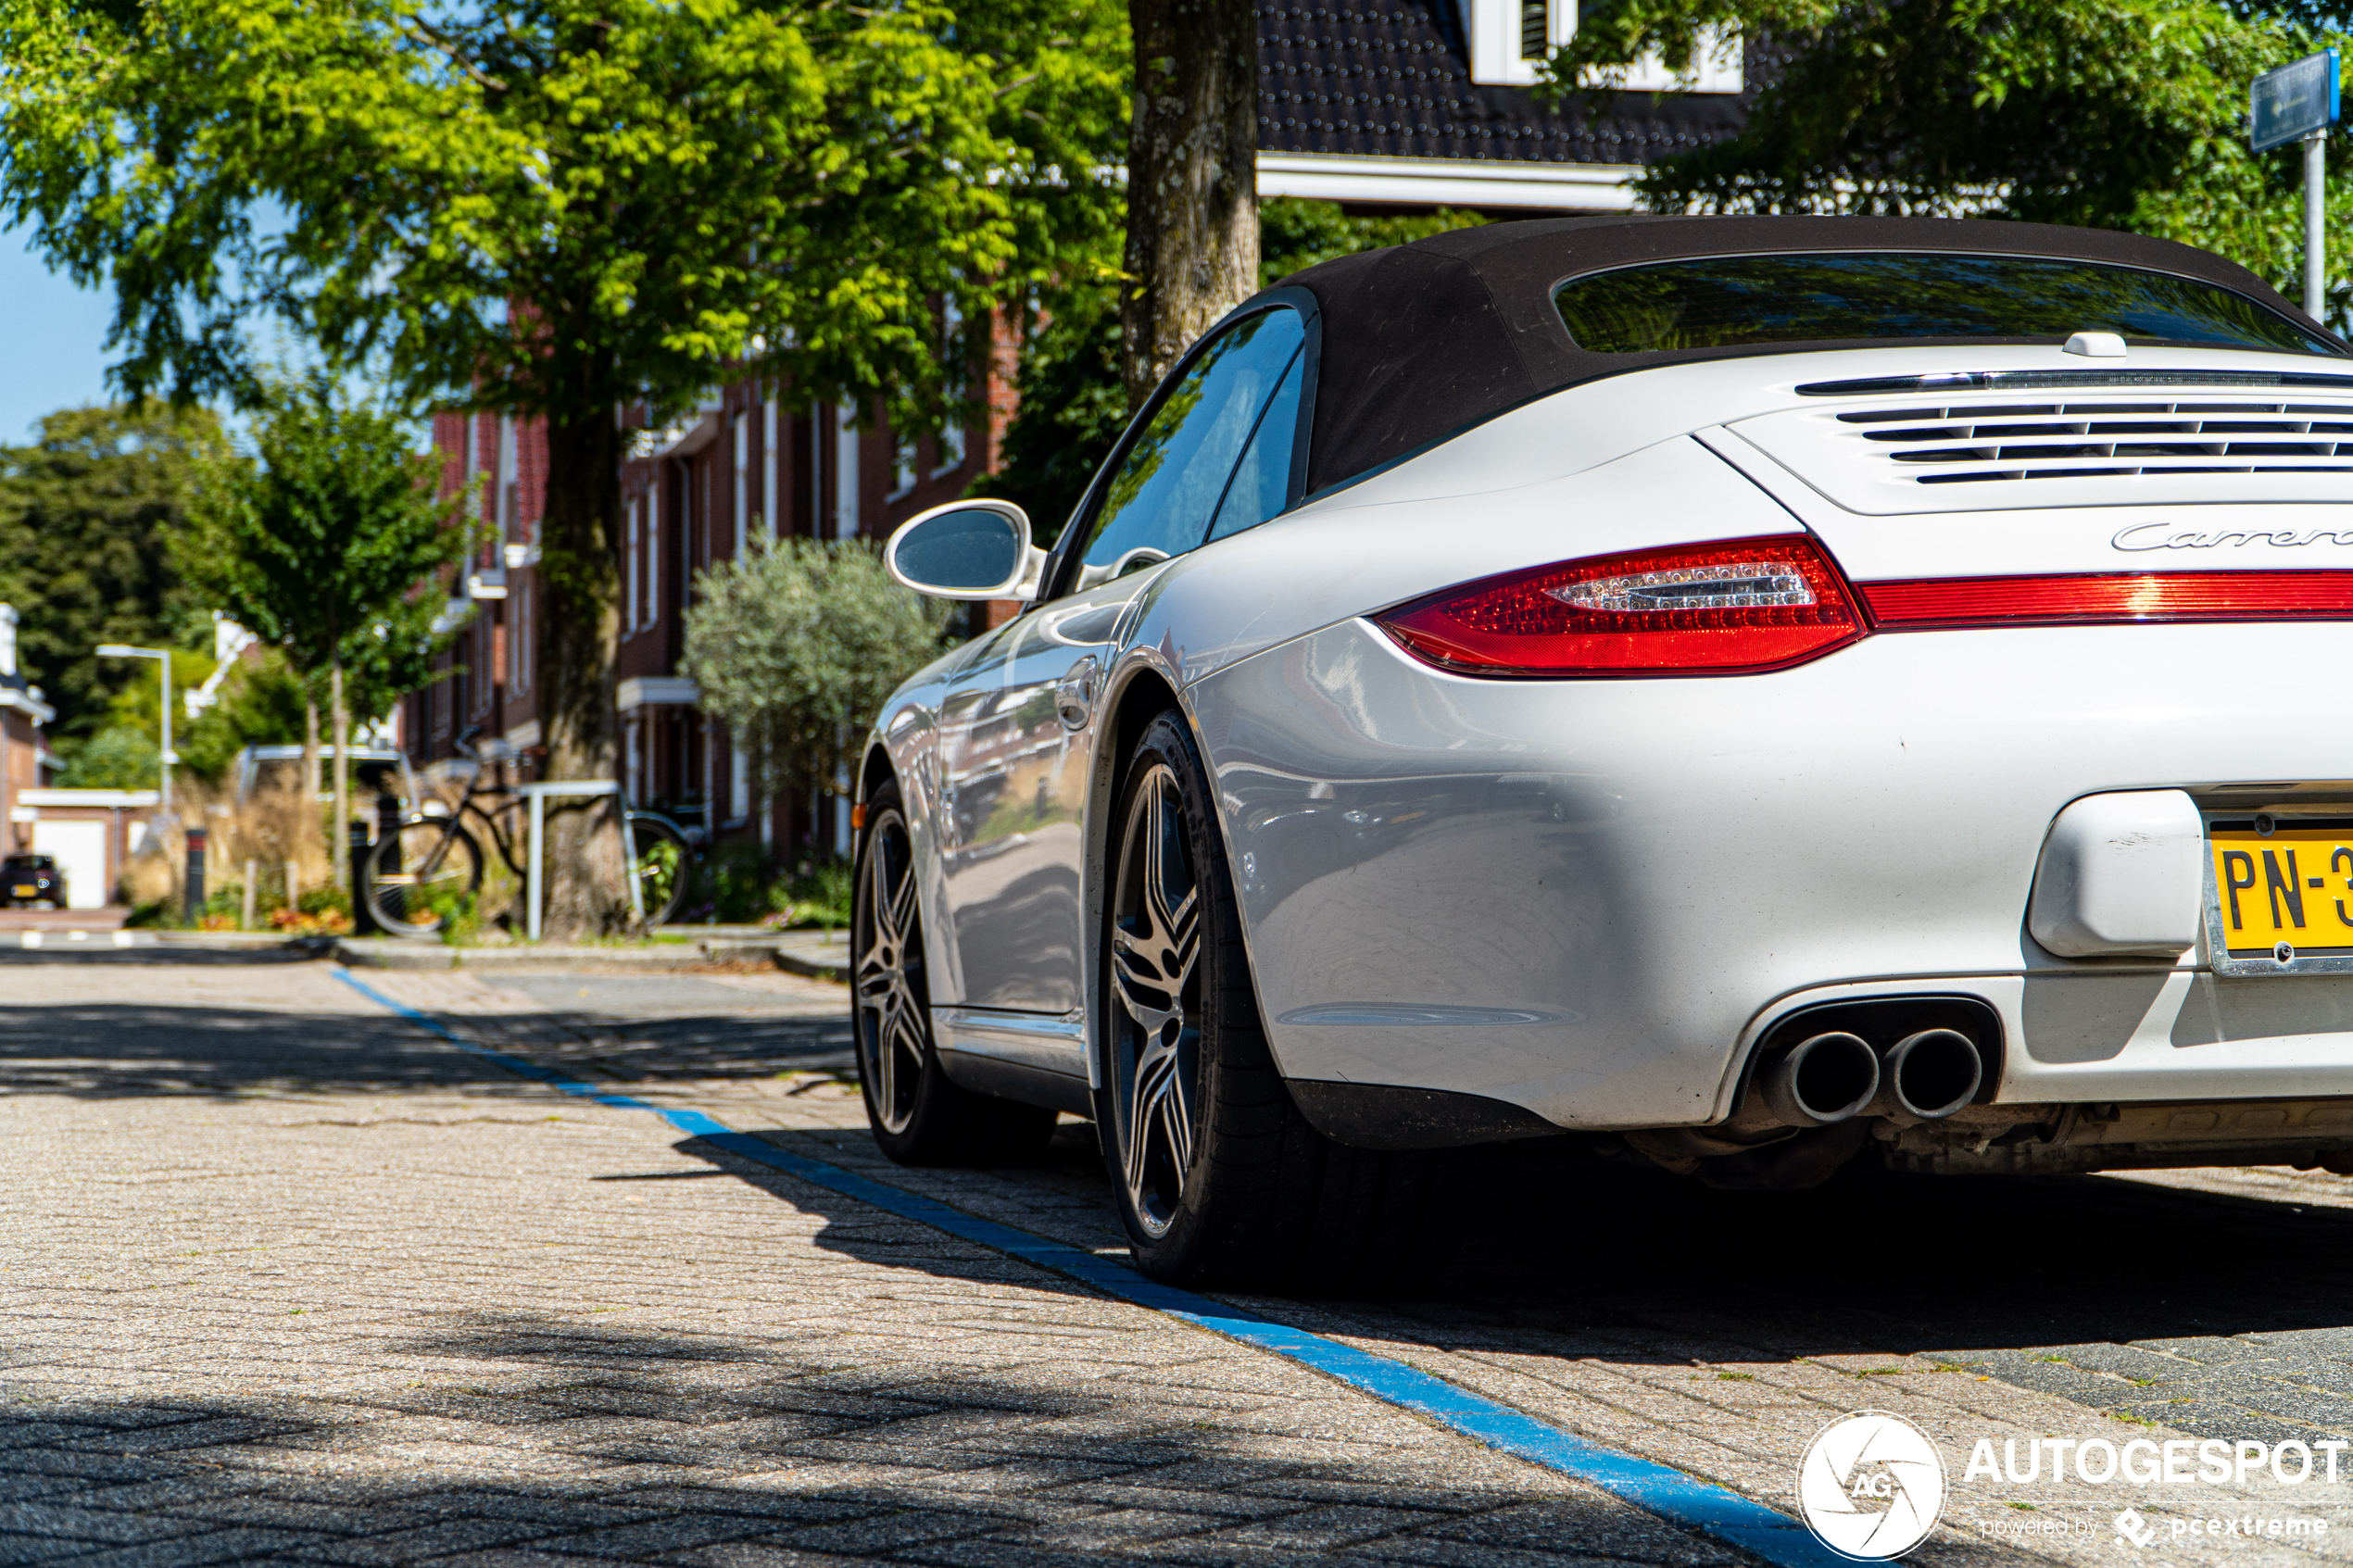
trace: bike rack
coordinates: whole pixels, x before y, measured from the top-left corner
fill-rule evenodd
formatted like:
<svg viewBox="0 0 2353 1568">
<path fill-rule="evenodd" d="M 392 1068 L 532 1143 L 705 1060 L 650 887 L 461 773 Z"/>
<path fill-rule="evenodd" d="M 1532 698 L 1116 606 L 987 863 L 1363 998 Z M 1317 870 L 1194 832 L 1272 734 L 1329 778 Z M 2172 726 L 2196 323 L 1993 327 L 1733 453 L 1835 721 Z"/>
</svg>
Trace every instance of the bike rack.
<svg viewBox="0 0 2353 1568">
<path fill-rule="evenodd" d="M 614 780 L 546 781 L 519 786 L 518 793 L 528 799 L 527 911 L 527 935 L 534 943 L 540 938 L 543 921 L 543 830 L 546 800 L 550 797 L 590 797 L 620 794 L 622 785 Z M 633 912 L 642 921 L 644 910 L 634 852 L 624 814 L 623 825 L 624 876 Z"/>
</svg>

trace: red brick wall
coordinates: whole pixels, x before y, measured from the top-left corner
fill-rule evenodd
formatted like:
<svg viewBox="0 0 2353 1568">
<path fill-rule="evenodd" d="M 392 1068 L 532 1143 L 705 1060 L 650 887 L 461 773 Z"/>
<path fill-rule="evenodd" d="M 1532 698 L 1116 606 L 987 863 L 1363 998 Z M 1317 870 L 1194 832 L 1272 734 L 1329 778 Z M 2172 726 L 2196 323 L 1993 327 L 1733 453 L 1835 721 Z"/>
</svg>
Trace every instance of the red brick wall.
<svg viewBox="0 0 2353 1568">
<path fill-rule="evenodd" d="M 683 616 L 694 572 L 734 555 L 735 416 L 747 416 L 747 518 L 776 517 L 780 534 L 834 538 L 837 472 L 837 412 L 827 407 L 813 432 L 811 410 L 784 388 L 779 402 L 774 495 L 768 494 L 762 383 L 747 379 L 721 388 L 708 444 L 687 456 L 630 458 L 623 464 L 623 629 L 616 672 L 620 681 L 675 676 L 683 651 Z M 877 411 L 859 438 L 859 535 L 878 543 L 909 516 L 956 498 L 991 465 L 1014 408 L 1018 337 L 1009 318 L 997 311 L 974 365 L 975 403 L 963 462 L 941 472 L 938 436 L 917 438 L 915 485 L 903 495 L 892 495 L 896 441 Z M 465 635 L 459 656 L 474 672 L 406 701 L 404 731 L 420 763 L 447 756 L 455 731 L 472 720 L 434 721 L 463 696 L 462 709 L 490 702 L 479 683 L 497 673 L 500 700 L 483 713 L 494 734 L 530 721 L 536 702 L 505 684 L 501 646 L 519 633 L 533 602 L 527 568 L 508 571 L 509 598 L 478 604 L 480 629 Z M 638 731 L 642 794 L 676 802 L 718 784 L 724 797 L 729 772 L 725 736 L 715 735 L 706 774 L 702 715 L 691 709 L 649 705 L 623 718 Z M 535 541 L 545 501 L 548 461 L 543 424 L 521 420 L 517 426 L 517 542 Z M 447 495 L 462 485 L 465 421 L 474 420 L 478 466 L 493 473 L 497 457 L 497 416 L 441 414 L 432 425 Z M 789 845 L 812 827 L 798 806 L 779 802 L 774 824 L 780 845 Z M 639 508 L 635 557 L 640 605 L 630 614 L 631 542 L 626 518 L 632 501 Z M 982 615 L 996 625 L 1017 607 L 987 607 Z M 484 513 L 497 517 L 497 495 L 484 495 Z M 642 604 L 649 589 L 654 608 L 649 626 Z M 648 500 L 659 489 L 658 519 Z M 691 432 L 702 415 L 682 422 Z"/>
</svg>

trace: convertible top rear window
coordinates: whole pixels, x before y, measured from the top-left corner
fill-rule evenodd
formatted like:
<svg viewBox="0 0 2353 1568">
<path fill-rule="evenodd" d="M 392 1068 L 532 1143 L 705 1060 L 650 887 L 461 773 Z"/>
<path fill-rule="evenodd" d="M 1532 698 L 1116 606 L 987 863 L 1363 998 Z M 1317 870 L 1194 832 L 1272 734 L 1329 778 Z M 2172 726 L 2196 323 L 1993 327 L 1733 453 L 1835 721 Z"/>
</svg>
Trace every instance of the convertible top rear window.
<svg viewBox="0 0 2353 1568">
<path fill-rule="evenodd" d="M 1869 339 L 2063 339 L 2079 331 L 2108 332 L 2134 340 L 2336 355 L 2330 345 L 2258 301 L 2211 283 L 2143 270 L 2002 254 L 1866 253 L 1752 256 L 1681 260 L 1612 270 L 1572 280 L 1558 289 L 1554 301 L 1576 345 L 1594 353 L 1635 353 Z"/>
</svg>

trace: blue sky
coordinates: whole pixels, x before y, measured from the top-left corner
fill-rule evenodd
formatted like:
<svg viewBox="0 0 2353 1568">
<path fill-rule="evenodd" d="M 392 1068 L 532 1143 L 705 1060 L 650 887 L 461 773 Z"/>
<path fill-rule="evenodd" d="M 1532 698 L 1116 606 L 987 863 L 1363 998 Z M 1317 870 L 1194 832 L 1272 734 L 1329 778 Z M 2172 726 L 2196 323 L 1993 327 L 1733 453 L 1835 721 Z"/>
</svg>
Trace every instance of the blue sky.
<svg viewBox="0 0 2353 1568">
<path fill-rule="evenodd" d="M 113 308 L 111 289 L 81 290 L 63 275 L 52 273 L 30 245 L 29 231 L 0 232 L 0 445 L 25 444 L 32 439 L 38 420 L 51 411 L 111 400 L 104 373 L 112 357 L 103 348 Z M 224 424 L 234 439 L 244 434 L 244 417 L 222 408 Z M 346 383 L 357 395 L 370 392 L 364 378 L 354 375 Z M 429 432 L 420 420 L 415 435 L 420 448 L 429 445 Z"/>
<path fill-rule="evenodd" d="M 109 292 L 79 290 L 66 278 L 50 273 L 39 256 L 28 249 L 29 231 L 0 233 L 0 299 L 7 302 L 0 320 L 0 364 L 6 371 L 0 379 L 0 445 L 27 442 L 39 417 L 58 408 L 100 401 L 107 395 L 103 375 L 107 359 L 102 346 L 113 307 Z"/>
</svg>

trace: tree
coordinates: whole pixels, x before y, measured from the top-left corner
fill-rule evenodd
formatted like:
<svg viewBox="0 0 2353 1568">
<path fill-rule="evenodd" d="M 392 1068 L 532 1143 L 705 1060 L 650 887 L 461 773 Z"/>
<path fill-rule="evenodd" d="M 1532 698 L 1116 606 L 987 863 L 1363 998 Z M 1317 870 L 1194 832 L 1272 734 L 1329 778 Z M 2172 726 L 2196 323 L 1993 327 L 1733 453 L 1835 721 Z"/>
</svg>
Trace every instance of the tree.
<svg viewBox="0 0 2353 1568">
<path fill-rule="evenodd" d="M 889 579 L 875 547 L 860 540 L 828 544 L 787 538 L 698 575 L 698 601 L 686 611 L 685 668 L 698 684 L 704 709 L 728 725 L 731 743 L 750 759 L 758 791 L 834 794 L 882 704 L 905 678 L 938 655 L 950 612 L 946 605 L 920 597 Z"/>
<path fill-rule="evenodd" d="M 1025 340 L 1015 383 L 1020 397 L 993 471 L 975 481 L 968 493 L 1013 499 L 1029 514 L 1036 543 L 1051 546 L 1127 421 L 1131 411 L 1120 371 L 1124 339 L 1116 277 L 1086 280 L 1046 295 L 1038 327 Z M 1258 287 L 1264 288 L 1321 261 L 1483 222 L 1476 213 L 1448 208 L 1426 215 L 1351 216 L 1336 203 L 1275 197 L 1258 206 Z"/>
<path fill-rule="evenodd" d="M 47 734 L 66 759 L 107 725 L 112 698 L 140 682 L 156 683 L 153 660 L 100 660 L 94 650 L 104 642 L 191 648 L 210 644 L 209 620 L 178 583 L 168 559 L 168 538 L 184 519 L 204 456 L 220 442 L 218 423 L 208 412 L 148 406 L 67 409 L 44 417 L 32 445 L 0 449 L 0 599 L 22 607 L 19 649 L 26 672 L 58 712 Z"/>
<path fill-rule="evenodd" d="M 174 647 L 171 651 L 173 696 L 182 705 L 172 725 L 176 779 L 191 774 L 209 782 L 220 779 L 245 746 L 296 743 L 305 734 L 305 689 L 274 649 L 236 660 L 219 685 L 213 702 L 193 716 L 184 708 L 185 699 L 217 671 L 210 654 Z M 64 779 L 69 787 L 155 788 L 157 779 L 162 684 L 158 667 L 147 661 L 136 668 L 132 682 L 111 699 L 103 728 L 70 758 Z"/>
<path fill-rule="evenodd" d="M 174 747 L 186 772 L 209 781 L 219 781 L 229 771 L 244 746 L 296 743 L 304 736 L 308 710 L 306 689 L 276 649 L 258 649 L 236 659 L 217 690 L 215 699 L 197 715 L 175 724 Z M 185 689 L 175 682 L 175 696 Z"/>
<path fill-rule="evenodd" d="M 349 824 L 347 669 L 371 668 L 387 641 L 400 646 L 413 639 L 416 622 L 437 608 L 417 596 L 418 586 L 460 563 L 479 541 L 464 513 L 465 497 L 440 498 L 437 463 L 412 450 L 403 420 L 379 406 L 348 396 L 330 371 L 316 368 L 301 377 L 271 381 L 253 429 L 253 456 L 228 455 L 216 461 L 174 554 L 189 585 L 283 655 L 309 695 L 303 757 L 307 787 L 317 790 L 317 691 L 325 677 L 334 745 L 333 863 L 340 884 Z"/>
<path fill-rule="evenodd" d="M 130 726 L 117 725 L 107 727 L 76 750 L 58 777 L 59 786 L 69 788 L 154 790 L 160 772 L 160 753 L 154 734 Z"/>
<path fill-rule="evenodd" d="M 1129 412 L 1137 411 L 1188 345 L 1227 311 L 1255 290 L 1259 260 L 1255 161 L 1257 147 L 1257 14 L 1253 0 L 1128 0 L 1134 66 L 1134 107 L 1128 147 L 1122 375 Z"/>
<path fill-rule="evenodd" d="M 941 299 L 972 325 L 1028 282 L 1056 276 L 1111 210 L 1099 147 L 1122 110 L 1115 13 L 1098 0 L 980 0 L 952 16 L 933 0 L 869 7 L 812 0 L 547 0 L 526 7 L 415 8 L 396 0 L 148 0 L 140 6 L 0 0 L 0 206 L 80 281 L 115 284 L 120 383 L 187 395 L 252 383 L 242 324 L 253 308 L 273 309 L 339 364 L 371 357 L 401 395 L 545 417 L 551 467 L 541 534 L 537 693 L 552 775 L 616 776 L 621 407 L 644 402 L 658 423 L 729 374 L 785 377 L 809 399 L 882 393 L 895 423 L 935 422 L 962 401 L 971 344 L 943 341 Z M 626 923 L 616 806 L 558 825 L 550 929 L 561 935 Z"/>
<path fill-rule="evenodd" d="M 1575 42 L 1552 63 L 1558 85 L 1605 87 L 1612 69 L 1655 48 L 1680 69 L 1730 30 L 1744 30 L 1780 67 L 1736 138 L 1660 159 L 1641 179 L 1642 198 L 1655 210 L 1965 214 L 2124 229 L 2202 245 L 2230 257 L 2296 294 L 2301 275 L 2300 148 L 2250 156 L 2244 125 L 2251 78 L 2328 42 L 2323 14 L 2296 0 L 2226 5 L 2211 0 L 1588 0 Z M 2333 217 L 2353 216 L 2353 199 L 2341 181 L 2330 198 Z M 2341 320 L 2347 293 L 2331 292 Z"/>
</svg>

